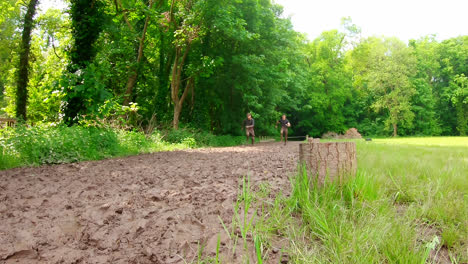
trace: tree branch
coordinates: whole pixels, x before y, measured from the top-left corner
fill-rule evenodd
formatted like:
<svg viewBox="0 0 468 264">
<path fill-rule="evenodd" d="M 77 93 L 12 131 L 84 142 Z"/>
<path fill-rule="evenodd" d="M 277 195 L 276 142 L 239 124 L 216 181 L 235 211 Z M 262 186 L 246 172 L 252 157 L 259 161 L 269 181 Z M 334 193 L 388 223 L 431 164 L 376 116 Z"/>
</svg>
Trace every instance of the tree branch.
<svg viewBox="0 0 468 264">
<path fill-rule="evenodd" d="M 182 104 L 187 96 L 188 95 L 188 91 L 191 90 L 191 89 L 193 86 L 194 77 L 192 76 L 188 81 L 185 88 L 183 93 L 179 101 L 180 104 Z"/>
<path fill-rule="evenodd" d="M 122 12 L 121 12 L 123 16 L 123 18 L 128 27 L 133 31 L 134 31 L 134 29 L 130 22 L 129 21 L 126 15 L 126 11 L 123 9 L 121 4 L 119 0 L 114 0 L 114 3 L 116 7 L 116 11 L 119 12 L 119 6 L 122 10 Z"/>
<path fill-rule="evenodd" d="M 55 38 L 51 37 L 52 41 L 51 40 L 52 44 L 52 45 L 54 53 L 58 59 L 59 57 L 60 61 L 62 58 L 57 54 L 55 45 L 54 44 L 54 39 Z"/>
</svg>

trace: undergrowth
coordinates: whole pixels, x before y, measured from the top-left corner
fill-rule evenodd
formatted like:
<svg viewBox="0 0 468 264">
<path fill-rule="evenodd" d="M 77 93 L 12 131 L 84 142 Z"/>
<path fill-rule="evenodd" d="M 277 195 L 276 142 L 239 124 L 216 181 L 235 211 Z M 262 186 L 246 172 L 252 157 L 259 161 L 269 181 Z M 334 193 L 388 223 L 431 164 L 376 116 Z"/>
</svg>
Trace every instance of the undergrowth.
<svg viewBox="0 0 468 264">
<path fill-rule="evenodd" d="M 161 151 L 166 151 L 207 146 L 231 146 L 243 144 L 244 137 L 222 136 L 215 136 L 206 132 L 195 133 L 189 130 L 172 130 L 164 132 L 156 131 L 149 135 L 135 131 L 129 131 L 112 128 L 76 126 L 69 127 L 61 125 L 56 126 L 46 125 L 40 125 L 32 127 L 20 126 L 13 128 L 0 129 L 0 169 L 5 169 L 26 166 L 36 166 L 44 164 L 57 164 L 91 160 L 98 160 L 113 157 L 133 155 Z"/>
<path fill-rule="evenodd" d="M 168 130 L 163 133 L 163 138 L 167 141 L 173 143 L 185 143 L 192 147 L 202 147 L 206 146 L 213 147 L 223 147 L 240 145 L 245 143 L 246 138 L 243 136 L 219 135 L 214 135 L 208 132 L 194 129 L 186 128 L 175 130 Z"/>
</svg>

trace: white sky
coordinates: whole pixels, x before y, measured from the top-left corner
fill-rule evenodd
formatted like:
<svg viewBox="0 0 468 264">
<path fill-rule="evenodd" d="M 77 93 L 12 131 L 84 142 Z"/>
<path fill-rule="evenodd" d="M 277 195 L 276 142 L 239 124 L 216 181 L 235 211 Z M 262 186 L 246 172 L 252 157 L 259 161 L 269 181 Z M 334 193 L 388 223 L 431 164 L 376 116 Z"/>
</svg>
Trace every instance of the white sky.
<svg viewBox="0 0 468 264">
<path fill-rule="evenodd" d="M 340 28 L 341 18 L 350 16 L 353 22 L 362 29 L 362 36 L 366 37 L 374 35 L 390 37 L 394 36 L 406 41 L 430 34 L 436 34 L 438 41 L 462 35 L 468 35 L 468 0 L 320 0 L 273 0 L 284 7 L 284 17 L 290 16 L 296 31 L 306 33 L 309 39 L 312 40 L 319 36 L 323 31 Z"/>
<path fill-rule="evenodd" d="M 63 11 L 67 6 L 67 5 L 64 0 L 39 0 L 39 11 L 40 13 L 44 13 L 46 11 L 50 8 L 62 9 Z"/>
<path fill-rule="evenodd" d="M 362 29 L 362 36 L 366 37 L 374 35 L 390 37 L 394 36 L 406 41 L 435 33 L 438 40 L 441 40 L 468 34 L 468 0 L 272 0 L 284 7 L 284 17 L 290 16 L 296 31 L 306 33 L 309 39 L 312 40 L 319 36 L 323 31 L 340 28 L 341 18 L 350 16 L 353 22 Z M 40 9 L 44 11 L 51 7 L 64 9 L 66 5 L 63 0 L 40 0 Z"/>
</svg>

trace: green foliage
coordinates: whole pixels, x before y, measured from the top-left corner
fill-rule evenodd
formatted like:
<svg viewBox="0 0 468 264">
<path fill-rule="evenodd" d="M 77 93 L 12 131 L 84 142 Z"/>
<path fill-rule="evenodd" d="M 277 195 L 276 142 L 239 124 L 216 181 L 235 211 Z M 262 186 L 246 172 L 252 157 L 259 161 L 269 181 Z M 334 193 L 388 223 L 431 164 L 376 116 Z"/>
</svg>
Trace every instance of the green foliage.
<svg viewBox="0 0 468 264">
<path fill-rule="evenodd" d="M 234 146 L 243 144 L 246 138 L 241 136 L 221 135 L 214 135 L 208 132 L 194 129 L 183 128 L 176 130 L 168 130 L 166 135 L 165 135 L 164 139 L 172 143 L 181 143 L 186 144 L 191 147 L 197 147 L 210 146 L 215 147 L 230 146 Z"/>
<path fill-rule="evenodd" d="M 69 74 L 64 76 L 64 79 L 69 82 L 62 85 L 67 88 L 65 96 L 66 103 L 64 106 L 64 119 L 67 124 L 75 124 L 81 116 L 86 114 L 99 107 L 99 103 L 104 101 L 107 95 L 100 79 L 100 72 L 92 68 L 92 60 L 95 56 L 97 51 L 95 44 L 103 27 L 103 23 L 105 18 L 104 3 L 99 0 L 72 0 L 70 8 L 71 26 L 71 31 L 73 43 L 70 53 L 70 63 L 67 70 Z"/>
<path fill-rule="evenodd" d="M 5 107 L 7 103 L 15 97 L 14 92 L 11 96 L 11 98 L 5 98 L 5 93 L 8 87 L 13 85 L 15 73 L 15 68 L 18 66 L 14 63 L 16 60 L 16 51 L 19 41 L 19 35 L 16 30 L 20 22 L 20 4 L 15 0 L 6 0 L 0 2 L 0 80 L 0 107 Z M 5 112 L 3 108 L 0 112 L 1 113 Z"/>
<path fill-rule="evenodd" d="M 251 112 L 256 120 L 257 135 L 275 135 L 274 124 L 283 112 L 293 124 L 291 135 L 302 135 L 320 136 L 329 131 L 342 132 L 354 126 L 364 135 L 388 136 L 392 133 L 400 135 L 458 135 L 466 133 L 466 105 L 460 76 L 467 76 L 468 36 L 461 36 L 440 42 L 429 36 L 404 43 L 394 38 L 377 37 L 361 38 L 361 30 L 349 17 L 343 19 L 340 29 L 323 32 L 317 39 L 309 41 L 304 35 L 294 31 L 290 20 L 282 18 L 282 7 L 270 1 L 247 0 L 243 1 L 211 0 L 183 1 L 142 1 L 138 0 L 108 1 L 72 0 L 67 12 L 51 9 L 39 14 L 31 43 L 31 59 L 27 118 L 34 123 L 60 122 L 90 124 L 103 121 L 122 128 L 152 130 L 155 126 L 166 127 L 176 119 L 180 121 L 182 127 L 191 127 L 218 135 L 242 136 L 241 123 L 247 112 Z M 17 70 L 20 35 L 21 8 L 16 0 L 2 1 L 0 16 L 0 90 L 5 92 L 0 97 L 0 106 L 3 114 L 14 116 L 16 107 L 15 76 Z M 138 105 L 135 111 L 121 113 L 123 106 Z M 193 138 L 197 145 L 207 144 L 208 139 Z"/>
<path fill-rule="evenodd" d="M 147 152 L 151 143 L 142 133 L 126 132 L 117 132 L 109 129 L 105 129 L 88 127 L 88 128 L 76 126 L 70 127 L 61 125 L 57 126 L 38 126 L 31 128 L 20 126 L 16 128 L 3 130 L 1 133 L 1 145 L 3 154 L 0 167 L 2 169 L 19 166 L 28 166 L 46 164 L 56 164 L 108 158 L 113 156 L 135 154 L 143 152 Z"/>
<path fill-rule="evenodd" d="M 397 136 L 397 127 L 402 124 L 411 127 L 414 118 L 414 114 L 411 110 L 410 100 L 415 92 L 410 80 L 414 73 L 414 59 L 409 48 L 403 43 L 396 39 L 369 39 L 370 44 L 368 58 L 368 72 L 362 77 L 367 87 L 368 92 L 374 96 L 373 102 L 369 107 L 379 113 L 385 113 L 387 117 L 385 121 L 386 127 L 393 131 L 393 136 Z"/>
<path fill-rule="evenodd" d="M 461 136 L 465 136 L 468 129 L 468 78 L 463 73 L 459 75 L 456 75 L 453 82 L 451 82 L 452 92 L 451 99 L 452 103 L 455 107 L 457 115 L 457 129 Z"/>
<path fill-rule="evenodd" d="M 149 153 L 159 151 L 210 146 L 214 147 L 239 145 L 244 143 L 244 137 L 222 136 L 215 136 L 206 132 L 198 132 L 194 130 L 182 129 L 168 131 L 166 136 L 156 130 L 148 136 L 141 132 L 90 126 L 70 126 L 49 124 L 31 127 L 21 126 L 0 130 L 0 169 L 4 169 L 22 166 L 35 166 L 45 164 L 58 164 L 90 160 L 96 160 L 119 156 L 133 155 L 143 153 Z"/>
<path fill-rule="evenodd" d="M 95 55 L 97 51 L 94 44 L 100 35 L 104 20 L 104 15 L 103 11 L 104 5 L 103 1 L 80 0 L 72 0 L 70 7 L 71 25 L 73 41 L 73 45 L 70 54 L 71 65 L 69 70 L 74 73 L 76 70 L 85 68 Z"/>
<path fill-rule="evenodd" d="M 427 37 L 417 40 L 412 40 L 408 43 L 412 50 L 416 60 L 416 67 L 417 71 L 415 76 L 410 80 L 415 89 L 415 93 L 411 100 L 411 111 L 415 114 L 411 130 L 401 132 L 408 134 L 435 135 L 439 135 L 442 133 L 440 125 L 437 119 L 436 105 L 437 103 L 434 93 L 434 84 L 433 79 L 439 70 L 440 71 L 439 55 L 436 50 L 438 43 L 433 37 Z"/>
<path fill-rule="evenodd" d="M 105 85 L 102 80 L 105 78 L 104 73 L 100 70 L 98 70 L 98 66 L 94 64 L 89 64 L 84 71 L 78 70 L 73 73 L 65 73 L 60 81 L 60 86 L 71 88 L 72 86 L 73 91 L 65 91 L 64 100 L 66 100 L 64 112 L 64 121 L 67 123 L 76 123 L 82 119 L 94 119 L 98 114 L 100 108 L 104 102 L 112 98 L 112 93 L 107 90 Z"/>
<path fill-rule="evenodd" d="M 436 107 L 437 113 L 437 117 L 440 121 L 442 132 L 443 134 L 454 135 L 461 134 L 457 129 L 457 124 L 461 119 L 457 118 L 460 114 L 452 114 L 458 112 L 452 100 L 454 91 L 457 91 L 453 85 L 456 76 L 461 74 L 468 75 L 468 65 L 466 62 L 468 59 L 468 36 L 459 36 L 461 37 L 454 38 L 441 42 L 436 49 L 439 57 L 440 69 L 435 75 L 434 86 L 434 95 L 437 102 Z"/>
<path fill-rule="evenodd" d="M 2 145 L 4 156 L 13 156 L 17 161 L 18 165 L 29 166 L 33 165 L 65 163 L 91 159 L 100 159 L 112 156 L 118 154 L 118 141 L 117 136 L 113 131 L 94 128 L 72 127 L 63 127 L 65 126 L 52 127 L 40 126 L 32 128 L 27 128 L 22 125 L 14 129 L 9 129 L 2 131 Z M 1 167 L 4 169 L 11 166 L 7 163 L 3 163 Z"/>
<path fill-rule="evenodd" d="M 328 131 L 343 132 L 348 128 L 344 125 L 346 121 L 343 113 L 345 110 L 345 104 L 351 97 L 352 80 L 350 72 L 345 66 L 344 54 L 345 42 L 345 34 L 334 30 L 332 31 L 323 32 L 321 36 L 308 45 L 306 53 L 309 64 L 308 73 L 310 79 L 308 87 L 305 92 L 306 95 L 305 100 L 306 107 L 298 111 L 299 118 L 298 131 L 302 135 L 309 134 L 316 137 Z"/>
<path fill-rule="evenodd" d="M 38 0 L 30 0 L 27 6 L 27 9 L 22 22 L 23 26 L 21 41 L 19 49 L 19 59 L 17 71 L 16 88 L 16 104 L 15 115 L 17 119 L 27 120 L 27 108 L 28 92 L 29 72 L 30 64 L 29 66 L 30 56 L 32 31 L 33 31 L 35 24 L 34 17 L 36 12 L 36 8 L 38 4 Z"/>
</svg>

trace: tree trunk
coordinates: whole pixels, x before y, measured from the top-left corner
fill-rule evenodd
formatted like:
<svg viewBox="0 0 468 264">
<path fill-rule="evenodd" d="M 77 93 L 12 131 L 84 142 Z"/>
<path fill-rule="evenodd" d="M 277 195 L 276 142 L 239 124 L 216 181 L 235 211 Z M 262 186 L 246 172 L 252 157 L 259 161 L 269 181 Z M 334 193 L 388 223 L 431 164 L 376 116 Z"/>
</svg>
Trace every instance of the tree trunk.
<svg viewBox="0 0 468 264">
<path fill-rule="evenodd" d="M 17 87 L 16 100 L 16 117 L 20 119 L 26 120 L 27 115 L 26 110 L 28 95 L 27 87 L 29 79 L 29 56 L 30 50 L 31 32 L 33 28 L 33 18 L 36 11 L 38 0 L 31 0 L 28 5 L 24 20 L 24 26 L 22 34 L 22 39 L 20 53 L 19 58 L 20 56 L 18 71 Z"/>
<path fill-rule="evenodd" d="M 105 16 L 102 12 L 104 5 L 104 1 L 90 0 L 70 0 L 70 8 L 69 12 L 71 20 L 71 28 L 72 44 L 69 51 L 70 62 L 67 67 L 68 72 L 77 77 L 71 79 L 69 84 L 65 88 L 65 102 L 62 109 L 64 115 L 63 122 L 69 126 L 76 124 L 83 116 L 93 112 L 88 106 L 91 99 L 95 105 L 102 98 L 97 98 L 94 92 L 96 88 L 87 87 L 85 91 L 78 86 L 85 81 L 85 74 L 77 74 L 78 72 L 87 73 L 87 66 L 95 58 L 97 51 L 94 45 L 103 29 Z"/>
<path fill-rule="evenodd" d="M 138 75 L 138 71 L 137 69 L 133 69 L 128 78 L 128 80 L 126 86 L 126 92 L 125 92 L 123 105 L 126 106 L 128 106 L 131 101 L 132 97 L 133 89 L 135 85 Z"/>
<path fill-rule="evenodd" d="M 168 48 L 169 42 L 165 39 L 163 31 L 160 34 L 160 41 L 161 45 L 159 55 L 159 70 L 158 74 L 159 78 L 159 84 L 156 96 L 154 98 L 155 112 L 157 113 L 157 117 L 161 120 L 170 119 L 170 116 L 166 113 L 170 113 L 170 101 L 171 103 L 170 92 L 169 77 L 170 77 L 172 61 L 173 57 L 173 49 Z"/>
<path fill-rule="evenodd" d="M 467 114 L 466 116 L 467 111 L 466 110 L 467 108 L 463 102 L 462 98 L 460 98 L 456 106 L 457 118 L 457 125 L 456 129 L 458 130 L 460 136 L 466 136 L 467 118 Z"/>
<path fill-rule="evenodd" d="M 136 67 L 132 69 L 127 82 L 123 105 L 128 105 L 131 101 L 132 97 L 133 89 L 136 83 L 138 76 L 139 65 L 143 56 L 144 43 L 148 26 L 150 18 L 150 15 L 147 15 L 144 26 L 141 38 L 140 39 L 138 51 L 137 56 Z M 151 9 L 153 5 L 153 1 L 151 0 L 150 0 L 149 7 L 149 9 Z"/>
<path fill-rule="evenodd" d="M 179 123 L 180 115 L 182 109 L 183 103 L 190 89 L 191 90 L 193 94 L 194 84 L 194 78 L 192 77 L 190 77 L 187 82 L 186 86 L 181 97 L 175 102 L 174 103 L 174 108 L 173 127 L 176 131 L 178 128 Z"/>
<path fill-rule="evenodd" d="M 173 124 L 173 128 L 176 130 L 178 129 L 179 123 L 180 114 L 182 109 L 182 105 L 180 104 L 175 104 L 174 107 Z"/>
<path fill-rule="evenodd" d="M 174 109 L 173 128 L 177 131 L 179 122 L 180 112 L 182 108 L 182 105 L 188 93 L 188 90 L 193 88 L 193 77 L 188 77 L 187 84 L 182 94 L 179 98 L 179 93 L 180 89 L 182 72 L 184 64 L 191 46 L 187 45 L 182 55 L 182 47 L 176 47 L 174 62 L 172 70 L 171 89 L 171 98 L 174 104 Z M 179 113 L 175 112 L 179 111 Z"/>
<path fill-rule="evenodd" d="M 393 125 L 393 137 L 396 137 L 397 135 L 397 125 L 395 122 Z"/>
</svg>

